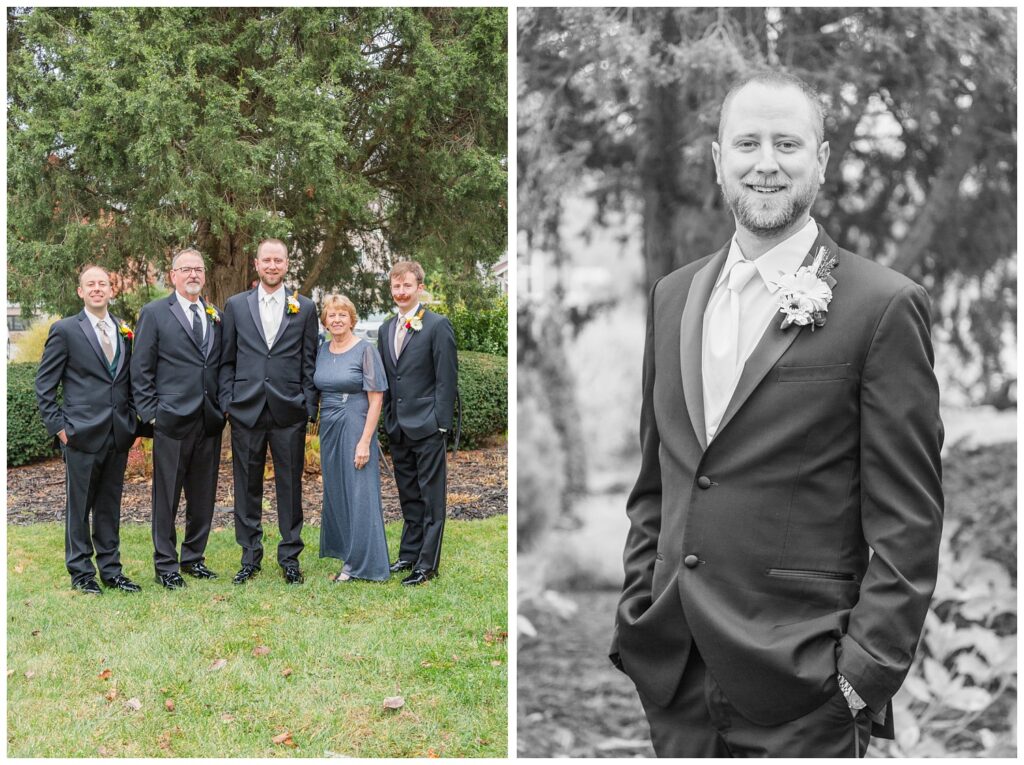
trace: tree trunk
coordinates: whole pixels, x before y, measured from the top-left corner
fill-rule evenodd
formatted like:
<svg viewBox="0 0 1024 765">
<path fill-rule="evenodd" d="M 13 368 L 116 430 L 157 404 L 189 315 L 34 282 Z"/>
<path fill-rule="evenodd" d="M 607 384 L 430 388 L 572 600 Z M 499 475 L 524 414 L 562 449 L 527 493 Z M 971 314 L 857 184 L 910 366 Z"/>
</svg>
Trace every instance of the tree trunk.
<svg viewBox="0 0 1024 765">
<path fill-rule="evenodd" d="M 210 232 L 209 221 L 200 221 L 197 234 L 198 247 L 206 260 L 208 269 L 205 293 L 204 297 L 215 305 L 222 308 L 226 300 L 233 295 L 248 289 L 255 276 L 255 270 L 252 264 L 255 255 L 249 249 L 250 236 L 244 232 L 237 232 L 219 237 Z"/>
</svg>

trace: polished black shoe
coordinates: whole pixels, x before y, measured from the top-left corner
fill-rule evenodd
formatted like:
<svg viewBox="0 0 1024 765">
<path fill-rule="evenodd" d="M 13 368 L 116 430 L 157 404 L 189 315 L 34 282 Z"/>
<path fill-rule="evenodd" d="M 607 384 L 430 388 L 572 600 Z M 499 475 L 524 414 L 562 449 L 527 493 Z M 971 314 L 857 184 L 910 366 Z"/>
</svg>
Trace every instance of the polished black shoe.
<svg viewBox="0 0 1024 765">
<path fill-rule="evenodd" d="M 437 576 L 437 572 L 434 570 L 420 569 L 415 569 L 411 575 L 402 580 L 402 586 L 414 586 L 423 584 Z"/>
<path fill-rule="evenodd" d="M 93 576 L 73 583 L 72 588 L 89 595 L 101 595 L 102 591 Z"/>
<path fill-rule="evenodd" d="M 133 582 L 124 575 L 119 575 L 109 580 L 103 579 L 102 581 L 105 586 L 112 589 L 116 589 L 125 592 L 132 593 L 141 591 L 141 587 Z"/>
<path fill-rule="evenodd" d="M 183 566 L 181 570 L 190 576 L 201 579 L 212 579 L 217 578 L 217 574 L 208 568 L 201 561 Z"/>
<path fill-rule="evenodd" d="M 399 559 L 389 566 L 390 573 L 397 573 L 406 570 L 412 570 L 414 565 L 413 562 Z"/>
<path fill-rule="evenodd" d="M 235 575 L 232 580 L 233 584 L 238 585 L 242 584 L 253 578 L 260 570 L 260 567 L 249 565 L 243 565 L 241 569 Z"/>
<path fill-rule="evenodd" d="M 185 582 L 178 572 L 172 572 L 167 574 L 159 574 L 155 577 L 157 582 L 167 589 L 182 589 L 187 586 Z"/>
<path fill-rule="evenodd" d="M 299 584 L 303 582 L 304 578 L 300 570 L 296 565 L 283 569 L 283 576 L 288 584 Z"/>
</svg>

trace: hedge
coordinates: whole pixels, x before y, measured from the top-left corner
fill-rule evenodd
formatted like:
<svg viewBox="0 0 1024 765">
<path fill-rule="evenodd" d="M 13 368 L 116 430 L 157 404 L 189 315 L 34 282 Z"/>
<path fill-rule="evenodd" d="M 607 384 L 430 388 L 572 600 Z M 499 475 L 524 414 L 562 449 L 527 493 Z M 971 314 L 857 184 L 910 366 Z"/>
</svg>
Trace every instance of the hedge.
<svg viewBox="0 0 1024 765">
<path fill-rule="evenodd" d="M 506 356 L 464 351 L 459 352 L 459 388 L 462 404 L 462 435 L 461 446 L 472 448 L 479 445 L 484 437 L 505 432 L 508 426 L 508 380 Z"/>
<path fill-rule="evenodd" d="M 52 437 L 48 435 L 41 419 L 34 390 L 34 381 L 38 364 L 33 362 L 7 364 L 7 466 L 18 466 L 57 455 L 59 452 L 55 449 Z"/>
<path fill-rule="evenodd" d="M 506 356 L 508 351 L 508 322 L 507 299 L 503 297 L 497 304 L 490 308 L 482 310 L 470 310 L 464 307 L 451 308 L 442 306 L 437 309 L 451 321 L 460 354 L 469 351 Z"/>
</svg>

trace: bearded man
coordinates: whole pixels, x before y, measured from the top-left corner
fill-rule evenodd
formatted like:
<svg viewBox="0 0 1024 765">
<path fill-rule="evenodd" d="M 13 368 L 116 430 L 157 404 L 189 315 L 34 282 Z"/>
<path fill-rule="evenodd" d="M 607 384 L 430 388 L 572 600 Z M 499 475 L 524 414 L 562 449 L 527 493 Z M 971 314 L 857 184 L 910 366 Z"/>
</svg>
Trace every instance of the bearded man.
<svg viewBox="0 0 1024 765">
<path fill-rule="evenodd" d="M 664 276 L 651 290 L 644 360 L 640 474 L 626 506 L 631 525 L 624 551 L 625 578 L 610 658 L 636 683 L 658 756 L 697 757 L 727 756 L 822 757 L 864 756 L 871 735 L 893 737 L 892 700 L 911 665 L 935 584 L 943 507 L 940 454 L 943 435 L 930 339 L 929 299 L 923 288 L 889 269 L 840 248 L 808 214 L 829 162 L 822 107 L 811 87 L 789 74 L 761 71 L 736 84 L 723 101 L 717 141 L 711 147 L 719 184 L 736 221 L 736 234 L 721 250 Z"/>
</svg>

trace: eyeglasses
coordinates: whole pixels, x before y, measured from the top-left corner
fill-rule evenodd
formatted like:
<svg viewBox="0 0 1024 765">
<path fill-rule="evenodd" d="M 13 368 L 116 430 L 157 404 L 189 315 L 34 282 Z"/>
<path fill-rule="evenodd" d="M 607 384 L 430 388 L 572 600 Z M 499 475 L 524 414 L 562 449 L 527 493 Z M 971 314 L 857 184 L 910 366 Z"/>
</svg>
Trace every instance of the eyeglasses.
<svg viewBox="0 0 1024 765">
<path fill-rule="evenodd" d="M 205 272 L 205 267 L 179 267 L 172 270 L 178 271 L 186 275 L 192 274 L 199 275 Z"/>
</svg>

